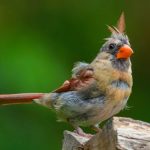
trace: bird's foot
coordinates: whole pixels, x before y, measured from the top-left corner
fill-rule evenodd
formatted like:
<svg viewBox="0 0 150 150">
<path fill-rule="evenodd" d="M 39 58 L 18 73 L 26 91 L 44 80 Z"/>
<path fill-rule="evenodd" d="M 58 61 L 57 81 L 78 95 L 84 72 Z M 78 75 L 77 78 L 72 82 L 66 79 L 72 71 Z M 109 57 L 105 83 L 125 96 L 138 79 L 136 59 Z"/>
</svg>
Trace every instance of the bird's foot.
<svg viewBox="0 0 150 150">
<path fill-rule="evenodd" d="M 86 134 L 82 129 L 78 127 L 76 130 L 74 130 L 75 133 L 81 136 L 89 139 L 93 137 L 93 135 L 91 134 Z"/>
</svg>

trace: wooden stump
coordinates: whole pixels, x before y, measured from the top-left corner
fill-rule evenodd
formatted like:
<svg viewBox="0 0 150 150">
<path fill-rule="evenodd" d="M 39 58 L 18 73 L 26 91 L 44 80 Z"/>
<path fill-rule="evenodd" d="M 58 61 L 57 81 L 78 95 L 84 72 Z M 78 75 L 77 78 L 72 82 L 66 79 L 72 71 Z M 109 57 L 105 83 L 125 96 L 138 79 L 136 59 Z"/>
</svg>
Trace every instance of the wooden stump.
<svg viewBox="0 0 150 150">
<path fill-rule="evenodd" d="M 134 120 L 130 118 L 114 117 L 106 123 L 101 133 L 98 133 L 91 138 L 91 139 L 80 136 L 77 134 L 69 131 L 65 131 L 64 133 L 64 137 L 63 146 L 62 150 L 150 150 L 150 125 L 149 123 L 141 122 L 143 121 Z"/>
</svg>

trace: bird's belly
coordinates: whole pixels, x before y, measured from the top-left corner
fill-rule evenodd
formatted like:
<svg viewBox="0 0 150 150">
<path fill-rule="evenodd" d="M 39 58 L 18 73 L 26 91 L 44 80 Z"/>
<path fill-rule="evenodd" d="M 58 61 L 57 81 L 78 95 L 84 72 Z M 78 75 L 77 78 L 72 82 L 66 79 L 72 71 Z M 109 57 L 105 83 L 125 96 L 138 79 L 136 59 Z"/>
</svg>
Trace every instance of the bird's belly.
<svg viewBox="0 0 150 150">
<path fill-rule="evenodd" d="M 127 100 L 128 99 L 125 99 L 121 101 L 120 102 L 115 104 L 116 103 L 107 103 L 107 101 L 103 108 L 98 109 L 100 110 L 95 110 L 95 113 L 92 112 L 91 114 L 95 114 L 95 115 L 91 116 L 93 115 L 90 115 L 90 113 L 89 111 L 87 117 L 88 115 L 88 117 L 86 121 L 82 122 L 81 123 L 80 125 L 86 126 L 98 124 L 108 119 L 114 115 L 118 113 L 126 106 Z"/>
<path fill-rule="evenodd" d="M 90 126 L 101 123 L 103 121 L 110 118 L 111 117 L 119 112 L 125 107 L 127 100 L 128 99 L 125 99 L 121 101 L 120 102 L 115 104 L 116 103 L 107 103 L 107 102 L 102 105 L 93 106 L 92 109 L 89 110 L 85 112 L 81 113 L 79 113 L 80 111 L 80 109 L 77 116 L 76 113 L 74 117 L 74 115 L 70 116 L 67 117 L 67 121 L 74 125 L 81 126 Z M 85 109 L 84 107 L 83 109 Z M 65 116 L 67 116 L 66 114 Z"/>
<path fill-rule="evenodd" d="M 83 100 L 78 94 L 78 98 L 76 92 L 64 93 L 61 99 L 61 103 L 62 101 L 64 102 L 63 106 L 59 111 L 60 116 L 62 116 L 61 118 L 66 120 L 72 123 L 72 124 L 76 124 L 78 126 L 88 126 L 92 125 L 97 124 L 111 117 L 119 112 L 125 107 L 126 103 L 131 92 L 131 88 L 125 83 L 123 81 L 117 80 L 118 81 L 114 81 L 109 85 L 111 86 L 107 86 L 107 91 L 106 89 L 105 95 L 95 98 L 87 100 Z M 69 98 L 68 96 L 69 94 Z"/>
<path fill-rule="evenodd" d="M 122 81 L 117 80 L 117 81 L 112 82 L 112 83 L 108 88 L 106 92 L 106 99 L 105 104 L 103 108 L 100 112 L 100 114 L 98 114 L 97 120 L 99 120 L 101 122 L 107 119 L 120 112 L 126 105 L 128 99 L 131 93 L 131 89 L 128 85 L 128 84 Z"/>
<path fill-rule="evenodd" d="M 108 94 L 107 92 L 104 102 L 103 100 L 103 104 L 97 105 L 95 107 L 95 104 L 91 110 L 86 112 L 86 113 L 80 115 L 77 119 L 79 125 L 84 126 L 88 126 L 100 123 L 103 121 L 108 119 L 114 115 L 118 113 L 125 107 L 129 96 L 131 92 L 131 89 L 127 87 L 125 88 L 126 87 L 121 88 L 111 87 L 112 88 L 108 89 Z"/>
<path fill-rule="evenodd" d="M 120 112 L 126 105 L 128 98 L 124 99 L 119 101 L 121 102 L 114 103 L 116 102 L 109 102 L 105 101 L 107 102 L 102 106 L 104 107 L 99 106 L 99 108 L 97 107 L 92 107 L 94 108 L 86 113 L 81 114 L 76 118 L 75 119 L 75 123 L 76 121 L 78 125 L 83 126 L 89 126 L 93 125 L 98 124 L 108 119 L 114 115 Z"/>
<path fill-rule="evenodd" d="M 97 118 L 99 121 L 99 123 L 103 121 L 108 119 L 121 111 L 126 105 L 128 98 L 121 100 L 118 102 L 117 103 L 113 102 L 106 102 L 105 107 L 104 108 L 98 116 Z"/>
</svg>

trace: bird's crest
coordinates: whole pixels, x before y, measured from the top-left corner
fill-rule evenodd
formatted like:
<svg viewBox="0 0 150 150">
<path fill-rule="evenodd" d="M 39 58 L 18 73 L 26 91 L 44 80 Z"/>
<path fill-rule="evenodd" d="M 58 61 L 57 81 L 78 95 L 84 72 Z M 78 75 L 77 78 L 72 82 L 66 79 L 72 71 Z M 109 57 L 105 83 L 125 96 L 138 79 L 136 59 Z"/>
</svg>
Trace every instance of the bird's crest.
<svg viewBox="0 0 150 150">
<path fill-rule="evenodd" d="M 117 26 L 117 27 L 112 26 L 108 26 L 109 31 L 114 34 L 124 33 L 125 29 L 125 19 L 123 11 L 118 21 Z"/>
</svg>

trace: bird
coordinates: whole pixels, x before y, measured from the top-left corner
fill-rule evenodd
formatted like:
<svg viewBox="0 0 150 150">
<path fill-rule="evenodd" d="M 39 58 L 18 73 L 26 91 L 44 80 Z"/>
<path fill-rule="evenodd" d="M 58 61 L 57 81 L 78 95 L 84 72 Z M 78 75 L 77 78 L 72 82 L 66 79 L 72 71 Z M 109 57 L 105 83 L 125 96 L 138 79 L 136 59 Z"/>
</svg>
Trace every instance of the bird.
<svg viewBox="0 0 150 150">
<path fill-rule="evenodd" d="M 110 37 L 106 38 L 104 43 L 100 49 L 96 57 L 93 61 L 89 63 L 81 62 L 77 62 L 74 66 L 72 70 L 72 75 L 70 79 L 65 81 L 60 87 L 53 91 L 49 93 L 36 95 L 32 94 L 28 96 L 27 100 L 23 98 L 23 102 L 35 101 L 34 102 L 49 108 L 55 111 L 59 121 L 63 121 L 67 122 L 72 125 L 76 133 L 80 135 L 85 136 L 85 134 L 81 128 L 82 127 L 90 127 L 97 132 L 101 132 L 100 131 L 99 125 L 104 121 L 112 117 L 118 113 L 126 107 L 128 99 L 131 94 L 133 84 L 131 62 L 130 58 L 133 53 L 127 34 L 125 32 L 125 18 L 124 13 L 122 13 L 117 23 L 117 26 L 108 26 L 108 28 L 111 33 Z M 14 101 L 17 103 L 22 101 Z M 11 103 L 11 101 L 8 102 Z"/>
</svg>

